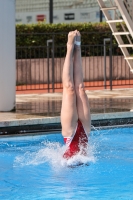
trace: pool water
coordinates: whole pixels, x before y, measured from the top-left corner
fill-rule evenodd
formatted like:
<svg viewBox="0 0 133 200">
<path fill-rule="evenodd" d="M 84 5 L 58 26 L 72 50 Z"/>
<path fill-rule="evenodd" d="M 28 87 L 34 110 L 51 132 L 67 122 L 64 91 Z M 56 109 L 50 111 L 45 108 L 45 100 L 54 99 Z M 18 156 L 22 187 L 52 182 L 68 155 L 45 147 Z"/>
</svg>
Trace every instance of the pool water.
<svg viewBox="0 0 133 200">
<path fill-rule="evenodd" d="M 48 199 L 59 200 L 95 200 L 99 199 L 104 200 L 133 200 L 133 128 L 116 128 L 118 129 L 97 130 L 91 132 L 89 144 L 88 155 L 87 157 L 77 156 L 77 159 L 82 161 L 84 165 L 76 167 L 74 164 L 76 159 L 71 160 L 71 164 L 66 162 L 61 158 L 65 149 L 61 133 L 44 135 L 19 137 L 0 138 L 0 199 L 5 200 L 43 200 Z"/>
</svg>

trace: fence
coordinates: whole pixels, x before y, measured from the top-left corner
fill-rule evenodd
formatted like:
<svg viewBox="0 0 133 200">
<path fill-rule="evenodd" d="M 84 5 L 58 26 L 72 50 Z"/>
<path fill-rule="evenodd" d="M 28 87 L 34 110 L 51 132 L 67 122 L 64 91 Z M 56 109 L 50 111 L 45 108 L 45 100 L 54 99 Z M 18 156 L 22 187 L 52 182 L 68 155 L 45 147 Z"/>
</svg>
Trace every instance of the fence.
<svg viewBox="0 0 133 200">
<path fill-rule="evenodd" d="M 58 45 L 55 41 L 56 34 L 47 36 L 48 40 L 46 41 L 46 45 L 41 46 L 41 45 L 37 46 L 33 45 L 34 46 L 17 46 L 16 53 L 16 91 L 33 90 L 42 90 L 46 92 L 62 92 L 62 72 L 63 66 L 66 50 L 66 45 L 64 44 Z M 106 43 L 107 39 L 100 44 L 84 44 L 81 46 L 82 52 L 82 59 L 84 80 L 85 88 L 88 89 L 106 89 L 106 88 L 110 89 L 118 87 L 133 87 L 133 75 L 130 71 L 128 66 L 120 50 L 117 45 L 112 45 L 112 35 L 110 32 L 108 38 L 109 42 Z M 28 37 L 28 35 L 22 35 L 22 36 Z M 93 34 L 92 32 L 88 34 Z"/>
</svg>

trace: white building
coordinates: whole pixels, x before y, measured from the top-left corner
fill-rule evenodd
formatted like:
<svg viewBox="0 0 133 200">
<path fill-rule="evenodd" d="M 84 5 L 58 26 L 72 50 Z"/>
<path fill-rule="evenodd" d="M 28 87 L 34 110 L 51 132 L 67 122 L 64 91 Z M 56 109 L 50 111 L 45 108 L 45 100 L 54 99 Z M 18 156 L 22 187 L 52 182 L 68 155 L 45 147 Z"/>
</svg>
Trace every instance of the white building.
<svg viewBox="0 0 133 200">
<path fill-rule="evenodd" d="M 99 12 L 99 6 L 97 0 L 53 0 L 53 11 L 54 9 L 53 16 L 53 23 L 61 23 L 80 22 L 99 22 L 99 17 L 100 19 Z M 22 24 L 21 23 L 27 24 L 36 23 L 39 21 L 44 21 L 45 23 L 49 23 L 49 0 L 16 0 L 16 23 Z M 111 12 L 110 10 L 110 14 L 113 16 L 113 11 Z M 106 4 L 109 1 L 105 0 L 104 0 Z M 105 21 L 104 15 L 103 17 L 103 21 Z"/>
</svg>

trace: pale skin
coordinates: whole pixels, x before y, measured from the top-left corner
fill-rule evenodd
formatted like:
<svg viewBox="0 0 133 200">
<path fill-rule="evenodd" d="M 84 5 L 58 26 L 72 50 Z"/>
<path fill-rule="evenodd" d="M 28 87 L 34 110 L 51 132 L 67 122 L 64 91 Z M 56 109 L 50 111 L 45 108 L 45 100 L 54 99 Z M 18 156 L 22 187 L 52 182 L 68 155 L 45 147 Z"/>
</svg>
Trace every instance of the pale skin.
<svg viewBox="0 0 133 200">
<path fill-rule="evenodd" d="M 68 36 L 67 47 L 67 51 L 63 68 L 62 80 L 63 84 L 63 95 L 61 113 L 62 134 L 65 137 L 70 137 L 74 134 L 77 124 L 78 119 L 81 121 L 84 127 L 85 131 L 89 134 L 91 129 L 91 120 L 89 103 L 88 98 L 85 92 L 84 88 L 83 77 L 82 64 L 81 51 L 81 47 L 77 45 L 74 44 L 74 41 L 80 41 L 81 37 L 80 32 L 76 30 L 74 31 L 69 32 Z"/>
</svg>

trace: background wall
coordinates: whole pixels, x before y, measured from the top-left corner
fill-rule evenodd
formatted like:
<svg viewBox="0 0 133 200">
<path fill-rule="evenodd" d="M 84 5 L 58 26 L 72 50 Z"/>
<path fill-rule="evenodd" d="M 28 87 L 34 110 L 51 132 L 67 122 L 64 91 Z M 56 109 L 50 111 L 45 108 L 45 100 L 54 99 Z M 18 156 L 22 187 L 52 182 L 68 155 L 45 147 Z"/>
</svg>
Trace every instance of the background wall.
<svg viewBox="0 0 133 200">
<path fill-rule="evenodd" d="M 17 72 L 16 70 L 17 78 L 17 84 L 21 85 L 34 84 L 48 83 L 48 63 L 46 58 L 42 59 L 20 59 L 16 61 L 17 63 Z M 102 56 L 94 56 L 96 57 L 90 56 L 92 57 L 82 57 L 83 69 L 84 81 L 88 82 L 89 81 L 100 81 L 104 80 L 104 57 Z M 133 78 L 133 74 L 131 74 L 128 66 L 123 56 L 113 56 L 113 63 L 112 70 L 113 80 L 128 80 L 130 75 L 130 78 Z M 61 83 L 62 81 L 62 71 L 64 62 L 64 58 L 55 58 L 54 61 L 54 75 L 55 83 Z M 110 67 L 109 56 L 107 56 L 106 59 L 106 79 L 109 80 L 110 76 Z M 52 82 L 52 59 L 49 59 L 49 80 L 51 84 Z"/>
</svg>

